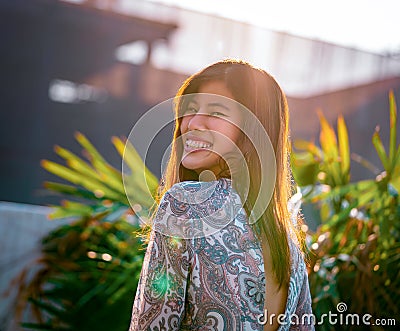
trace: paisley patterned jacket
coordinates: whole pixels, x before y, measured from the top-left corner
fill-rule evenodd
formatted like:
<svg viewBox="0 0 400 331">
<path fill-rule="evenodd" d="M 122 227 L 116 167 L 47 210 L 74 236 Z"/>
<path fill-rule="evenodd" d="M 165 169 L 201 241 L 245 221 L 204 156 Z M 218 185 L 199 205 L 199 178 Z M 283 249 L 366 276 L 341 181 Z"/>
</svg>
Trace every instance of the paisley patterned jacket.
<svg viewBox="0 0 400 331">
<path fill-rule="evenodd" d="M 212 182 L 202 182 L 188 181 L 175 184 L 163 197 L 158 207 L 145 257 L 133 306 L 132 317 L 129 331 L 148 330 L 195 330 L 199 331 L 210 330 L 240 331 L 245 330 L 263 330 L 267 315 L 264 311 L 265 289 L 264 265 L 261 248 L 250 226 L 239 195 L 232 187 L 230 179 L 222 179 Z M 291 245 L 291 269 L 290 282 L 285 312 L 278 330 L 314 330 L 311 319 L 311 302 L 306 267 L 301 253 L 295 245 Z"/>
</svg>

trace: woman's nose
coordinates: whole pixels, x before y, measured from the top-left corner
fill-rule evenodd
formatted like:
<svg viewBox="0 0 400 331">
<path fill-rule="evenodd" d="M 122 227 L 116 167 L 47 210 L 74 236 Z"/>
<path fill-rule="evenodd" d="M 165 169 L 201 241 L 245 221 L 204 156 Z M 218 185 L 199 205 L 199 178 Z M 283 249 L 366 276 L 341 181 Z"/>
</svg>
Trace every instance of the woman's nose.
<svg viewBox="0 0 400 331">
<path fill-rule="evenodd" d="M 206 129 L 207 125 L 207 114 L 197 113 L 191 117 L 188 123 L 188 128 L 189 130 L 193 130 L 198 129 L 196 130 Z"/>
</svg>

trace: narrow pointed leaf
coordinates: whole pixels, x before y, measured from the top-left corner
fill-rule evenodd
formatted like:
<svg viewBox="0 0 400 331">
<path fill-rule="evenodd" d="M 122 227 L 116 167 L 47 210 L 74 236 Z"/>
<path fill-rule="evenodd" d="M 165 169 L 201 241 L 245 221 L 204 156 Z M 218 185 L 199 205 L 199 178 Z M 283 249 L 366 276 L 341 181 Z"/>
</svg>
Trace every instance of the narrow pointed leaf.
<svg viewBox="0 0 400 331">
<path fill-rule="evenodd" d="M 125 162 L 130 169 L 130 174 L 124 172 L 124 187 L 129 200 L 149 208 L 153 205 L 158 182 L 157 178 L 148 170 L 134 147 L 129 142 L 125 144 L 120 140 L 114 136 L 113 143 L 117 150 L 123 157 L 123 162 Z"/>
<path fill-rule="evenodd" d="M 44 182 L 44 187 L 47 189 L 64 194 L 69 195 L 76 197 L 79 197 L 92 200 L 96 200 L 98 199 L 93 192 L 74 186 L 52 182 L 46 182 L 48 181 Z"/>
<path fill-rule="evenodd" d="M 67 200 L 63 200 L 62 205 L 63 206 L 57 206 L 55 207 L 53 212 L 48 215 L 49 219 L 60 219 L 70 217 L 83 217 L 92 215 L 94 210 L 91 206 L 77 202 Z"/>
<path fill-rule="evenodd" d="M 81 217 L 85 215 L 81 212 L 83 211 L 75 210 L 58 206 L 56 206 L 55 208 L 54 206 L 54 211 L 49 214 L 48 217 L 51 220 L 68 218 Z M 86 216 L 88 215 L 87 213 Z"/>
<path fill-rule="evenodd" d="M 89 165 L 83 160 L 71 152 L 59 146 L 55 146 L 55 152 L 66 160 L 69 167 L 80 173 L 85 176 L 90 177 L 97 180 L 101 182 L 106 182 L 108 186 L 122 193 L 124 192 L 122 183 L 122 179 L 119 172 L 115 172 L 111 175 L 110 175 L 112 171 L 108 165 L 100 163 L 93 155 L 92 163 L 95 167 L 93 168 Z M 106 171 L 103 170 L 106 169 Z"/>
<path fill-rule="evenodd" d="M 62 309 L 58 308 L 55 306 L 33 298 L 29 298 L 29 301 L 33 303 L 38 307 L 39 307 L 47 312 L 53 314 L 51 315 L 60 316 L 65 315 L 65 311 Z"/>
<path fill-rule="evenodd" d="M 311 142 L 304 140 L 298 139 L 293 142 L 293 146 L 297 149 L 299 150 L 306 151 L 310 152 L 313 156 L 319 160 L 322 160 L 323 156 L 321 149 L 312 142 Z"/>
<path fill-rule="evenodd" d="M 83 160 L 71 152 L 57 145 L 54 148 L 55 152 L 60 156 L 66 160 L 69 167 L 86 176 L 89 176 L 96 179 L 100 179 L 98 173 L 95 172 L 94 169 Z"/>
<path fill-rule="evenodd" d="M 63 204 L 64 208 L 69 208 L 67 209 L 79 211 L 82 213 L 89 215 L 93 212 L 93 209 L 89 206 L 85 204 L 73 201 L 67 200 L 63 200 Z"/>
<path fill-rule="evenodd" d="M 389 155 L 389 162 L 391 162 L 391 167 L 394 167 L 395 163 L 396 149 L 397 149 L 396 142 L 396 135 L 397 127 L 396 129 L 397 117 L 397 109 L 393 91 L 391 90 L 389 94 L 390 114 L 390 134 Z"/>
<path fill-rule="evenodd" d="M 390 182 L 399 193 L 400 191 L 400 146 L 399 146 L 396 153 L 395 162 L 393 169 L 393 171 Z"/>
<path fill-rule="evenodd" d="M 110 165 L 107 162 L 97 150 L 83 134 L 78 131 L 75 135 L 76 139 L 87 152 L 90 156 L 91 162 L 96 169 L 103 175 L 102 178 L 103 182 L 104 180 L 111 181 L 109 186 L 113 186 L 114 180 L 118 181 L 116 183 L 120 183 L 120 173 Z M 117 186 L 117 190 L 122 193 L 123 191 L 122 185 Z"/>
<path fill-rule="evenodd" d="M 112 137 L 112 142 L 123 159 L 123 161 L 127 163 L 131 170 L 133 172 L 137 170 L 144 171 L 145 179 L 146 177 L 146 182 L 149 187 L 150 191 L 154 191 L 158 186 L 158 179 L 145 165 L 143 161 L 132 144 L 128 140 L 125 144 L 122 140 L 117 137 Z"/>
<path fill-rule="evenodd" d="M 378 175 L 380 173 L 380 169 L 369 161 L 360 155 L 356 153 L 352 152 L 351 155 L 351 159 L 356 162 L 363 166 L 365 168 L 371 171 L 374 175 Z"/>
<path fill-rule="evenodd" d="M 321 111 L 319 111 L 318 114 L 320 121 L 321 128 L 320 139 L 321 146 L 324 153 L 328 155 L 328 157 L 337 160 L 338 154 L 337 142 L 336 135 L 332 127 L 328 122 Z"/>
<path fill-rule="evenodd" d="M 326 224 L 330 227 L 336 226 L 338 223 L 348 218 L 350 213 L 353 208 L 357 207 L 357 201 L 353 201 L 348 207 L 341 209 L 339 213 L 334 214 Z"/>
<path fill-rule="evenodd" d="M 347 183 L 349 179 L 350 167 L 350 149 L 349 144 L 348 133 L 347 129 L 343 116 L 339 116 L 337 126 L 338 130 L 339 150 L 341 168 L 342 172 L 343 180 L 342 184 Z"/>
<path fill-rule="evenodd" d="M 319 201 L 329 199 L 336 197 L 354 196 L 355 199 L 360 193 L 364 191 L 369 190 L 373 187 L 376 186 L 376 182 L 373 180 L 365 180 L 333 188 L 328 192 L 324 192 L 314 196 L 315 201 Z"/>
<path fill-rule="evenodd" d="M 387 173 L 389 170 L 389 164 L 384 146 L 383 145 L 381 139 L 379 135 L 379 131 L 377 130 L 376 130 L 373 135 L 372 140 L 373 144 L 380 159 L 384 168 L 386 171 Z"/>
<path fill-rule="evenodd" d="M 105 159 L 102 156 L 97 150 L 83 134 L 79 132 L 76 132 L 75 134 L 75 138 L 81 145 L 85 150 L 89 152 L 89 153 L 93 158 L 101 161 L 104 163 L 106 163 Z"/>
<path fill-rule="evenodd" d="M 120 172 L 119 172 L 110 165 L 106 163 L 103 163 L 97 160 L 93 160 L 93 166 L 100 172 L 102 181 L 108 183 L 106 184 L 122 194 L 124 194 L 124 190 L 122 177 Z"/>
<path fill-rule="evenodd" d="M 341 170 L 338 158 L 338 148 L 336 135 L 331 125 L 329 124 L 321 111 L 318 112 L 320 120 L 321 129 L 320 136 L 320 142 L 324 156 L 324 166 L 327 168 L 326 171 L 329 175 L 326 179 L 325 182 L 331 186 L 335 186 L 343 184 L 342 181 Z"/>
<path fill-rule="evenodd" d="M 102 197 L 102 198 L 106 197 L 112 199 L 119 200 L 123 199 L 123 195 L 120 194 L 107 187 L 94 179 L 82 176 L 75 171 L 51 161 L 46 160 L 42 160 L 41 164 L 43 168 L 52 173 L 77 185 L 81 185 L 94 193 L 98 198 Z"/>
</svg>

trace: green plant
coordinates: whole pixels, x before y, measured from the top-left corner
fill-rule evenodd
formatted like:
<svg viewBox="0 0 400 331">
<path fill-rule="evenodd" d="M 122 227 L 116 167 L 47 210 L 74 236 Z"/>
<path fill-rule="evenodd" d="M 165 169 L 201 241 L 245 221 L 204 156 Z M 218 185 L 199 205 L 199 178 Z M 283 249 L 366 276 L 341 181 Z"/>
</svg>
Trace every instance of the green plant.
<svg viewBox="0 0 400 331">
<path fill-rule="evenodd" d="M 148 171 L 132 146 L 128 143 L 124 153 L 124 142 L 116 137 L 112 140 L 117 150 L 131 170 L 130 176 L 124 179 L 134 193 L 128 195 L 131 203 L 137 204 L 135 211 L 131 210 L 124 189 L 121 173 L 109 165 L 86 138 L 78 133 L 76 138 L 83 148 L 89 163 L 61 147 L 56 147 L 56 153 L 66 160 L 67 166 L 43 160 L 42 167 L 73 184 L 45 183 L 47 189 L 69 196 L 74 200 L 64 200 L 61 206 L 55 206 L 51 218 L 74 217 L 75 221 L 68 225 L 61 226 L 43 239 L 42 256 L 36 263 L 39 268 L 28 283 L 23 273 L 20 282 L 21 312 L 28 301 L 37 323 L 23 324 L 26 328 L 42 330 L 126 330 L 129 323 L 130 311 L 144 253 L 140 239 L 132 233 L 138 230 L 137 213 L 141 208 L 146 214 L 151 211 L 153 201 L 146 188 L 150 187 L 150 194 L 154 195 L 158 183 L 156 178 Z M 320 112 L 321 131 L 319 148 L 315 143 L 301 141 L 295 143 L 291 159 L 294 177 L 302 189 L 304 203 L 312 204 L 319 207 L 322 224 L 315 233 L 309 234 L 308 243 L 310 254 L 310 287 L 312 292 L 314 313 L 319 317 L 329 311 L 336 312 L 336 304 L 344 301 L 348 306 L 348 312 L 369 313 L 375 318 L 393 318 L 399 316 L 400 290 L 400 209 L 399 202 L 400 180 L 400 148 L 396 143 L 396 127 L 397 117 L 395 101 L 392 92 L 390 98 L 390 143 L 388 153 L 384 148 L 378 131 L 374 133 L 372 141 L 381 160 L 384 171 L 375 178 L 351 183 L 350 152 L 346 125 L 341 116 L 338 121 L 338 135 Z M 319 326 L 319 330 L 346 329 L 350 326 L 325 324 Z"/>
<path fill-rule="evenodd" d="M 304 141 L 294 144 L 298 151 L 293 153 L 291 161 L 294 175 L 304 194 L 304 203 L 317 205 L 320 210 L 321 226 L 309 237 L 310 261 L 310 286 L 313 298 L 314 313 L 319 317 L 329 311 L 336 312 L 336 305 L 340 302 L 345 302 L 348 306 L 347 312 L 363 314 L 368 313 L 375 318 L 398 318 L 400 299 L 400 213 L 399 195 L 400 189 L 400 148 L 397 144 L 396 129 L 397 113 L 395 100 L 392 91 L 389 96 L 390 104 L 390 137 L 389 152 L 385 151 L 378 129 L 373 135 L 372 141 L 384 169 L 376 178 L 350 183 L 350 151 L 346 126 L 342 116 L 338 121 L 338 136 L 320 112 L 321 131 L 320 138 L 320 148 L 313 143 Z M 325 330 L 352 329 L 349 325 L 336 326 L 325 324 L 320 329 Z"/>
<path fill-rule="evenodd" d="M 31 279 L 24 277 L 31 266 L 23 273 L 19 283 L 19 314 L 28 309 L 36 322 L 22 322 L 24 328 L 42 330 L 115 330 L 126 330 L 129 325 L 131 308 L 141 268 L 144 252 L 143 243 L 135 233 L 139 230 L 138 216 L 130 207 L 124 188 L 122 174 L 108 163 L 104 159 L 84 135 L 77 133 L 75 137 L 80 144 L 89 163 L 67 150 L 58 146 L 55 147 L 56 153 L 66 161 L 66 166 L 46 160 L 42 161 L 42 166 L 48 171 L 71 183 L 65 184 L 46 182 L 45 187 L 55 192 L 69 196 L 74 200 L 64 200 L 60 206 L 54 206 L 54 212 L 48 216 L 52 219 L 74 218 L 70 224 L 61 226 L 46 236 L 42 241 L 41 258 L 35 262 L 36 271 Z M 151 194 L 155 192 L 158 182 L 157 178 L 148 171 L 132 145 L 124 143 L 121 139 L 113 137 L 112 141 L 116 149 L 129 167 L 130 173 L 125 179 L 135 194 L 130 196 L 131 202 L 136 204 L 136 211 L 150 212 L 153 203 L 144 187 L 149 187 Z"/>
</svg>

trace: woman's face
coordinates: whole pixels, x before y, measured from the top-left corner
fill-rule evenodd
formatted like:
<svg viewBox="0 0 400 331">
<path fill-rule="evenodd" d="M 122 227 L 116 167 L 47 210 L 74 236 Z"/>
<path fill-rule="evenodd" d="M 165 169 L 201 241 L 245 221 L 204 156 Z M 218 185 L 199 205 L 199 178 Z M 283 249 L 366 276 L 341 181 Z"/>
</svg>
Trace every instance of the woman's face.
<svg viewBox="0 0 400 331">
<path fill-rule="evenodd" d="M 221 171 L 220 167 L 221 161 L 225 154 L 236 150 L 241 133 L 240 128 L 243 120 L 241 111 L 238 103 L 234 101 L 234 97 L 223 82 L 219 81 L 211 81 L 203 84 L 199 89 L 199 93 L 192 97 L 183 111 L 183 116 L 181 122 L 181 130 L 183 146 L 182 165 L 188 169 L 194 170 L 199 174 L 205 170 L 210 170 L 216 175 Z"/>
</svg>

